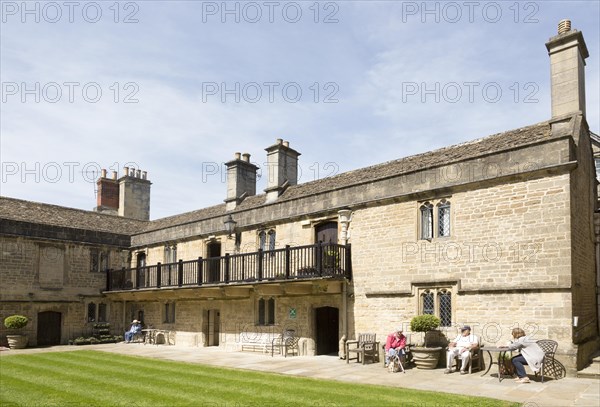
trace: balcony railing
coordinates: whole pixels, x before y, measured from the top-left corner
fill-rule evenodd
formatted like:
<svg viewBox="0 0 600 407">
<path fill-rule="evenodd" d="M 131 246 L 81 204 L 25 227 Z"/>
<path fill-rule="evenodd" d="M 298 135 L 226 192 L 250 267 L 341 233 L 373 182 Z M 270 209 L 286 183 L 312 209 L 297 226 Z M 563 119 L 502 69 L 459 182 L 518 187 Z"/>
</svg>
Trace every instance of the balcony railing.
<svg viewBox="0 0 600 407">
<path fill-rule="evenodd" d="M 186 287 L 209 285 L 224 285 L 238 283 L 251 283 L 282 280 L 282 281 L 326 277 L 333 278 L 337 277 L 351 279 L 351 245 L 323 244 L 294 247 L 286 246 L 285 248 L 267 251 L 260 250 L 256 252 L 230 255 L 205 259 L 200 257 L 196 260 L 186 261 L 180 260 L 175 263 L 161 264 L 118 270 L 108 270 L 106 291 L 134 290 L 151 288 Z"/>
</svg>

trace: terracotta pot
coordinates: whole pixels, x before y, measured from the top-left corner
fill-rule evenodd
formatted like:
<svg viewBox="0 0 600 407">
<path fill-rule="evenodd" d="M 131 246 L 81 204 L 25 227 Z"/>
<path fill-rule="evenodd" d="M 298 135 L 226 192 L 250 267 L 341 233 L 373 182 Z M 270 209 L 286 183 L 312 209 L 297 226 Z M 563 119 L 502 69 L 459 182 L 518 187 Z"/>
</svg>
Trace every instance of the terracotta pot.
<svg viewBox="0 0 600 407">
<path fill-rule="evenodd" d="M 412 347 L 411 352 L 413 356 L 413 361 L 415 362 L 417 369 L 435 369 L 438 363 L 440 354 L 442 347 Z"/>
<path fill-rule="evenodd" d="M 26 348 L 28 341 L 28 337 L 25 335 L 7 335 L 7 340 L 10 348 L 13 349 L 21 349 Z"/>
</svg>

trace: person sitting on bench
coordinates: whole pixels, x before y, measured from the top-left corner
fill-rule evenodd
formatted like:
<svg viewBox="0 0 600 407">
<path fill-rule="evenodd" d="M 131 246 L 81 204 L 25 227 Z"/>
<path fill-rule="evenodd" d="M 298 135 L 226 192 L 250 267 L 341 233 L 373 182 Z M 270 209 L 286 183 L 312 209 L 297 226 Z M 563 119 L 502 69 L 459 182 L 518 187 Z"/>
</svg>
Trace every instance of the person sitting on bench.
<svg viewBox="0 0 600 407">
<path fill-rule="evenodd" d="M 385 366 L 387 367 L 390 361 L 390 359 L 397 355 L 402 358 L 405 354 L 406 338 L 403 334 L 403 331 L 401 327 L 398 327 L 395 332 L 388 334 L 385 347 Z"/>
</svg>

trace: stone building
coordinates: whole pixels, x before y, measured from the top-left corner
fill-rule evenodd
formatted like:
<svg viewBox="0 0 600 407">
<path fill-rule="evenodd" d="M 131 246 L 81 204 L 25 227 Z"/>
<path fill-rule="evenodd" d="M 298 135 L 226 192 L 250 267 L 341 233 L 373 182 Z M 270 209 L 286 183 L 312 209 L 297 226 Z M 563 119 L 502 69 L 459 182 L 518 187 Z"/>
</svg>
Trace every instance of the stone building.
<svg viewBox="0 0 600 407">
<path fill-rule="evenodd" d="M 146 325 L 170 331 L 177 346 L 218 346 L 234 351 L 251 342 L 258 342 L 290 328 L 301 338 L 299 353 L 307 355 L 334 353 L 343 334 L 350 338 L 361 332 L 375 332 L 381 340 L 394 326 L 405 325 L 417 314 L 429 313 L 440 316 L 444 334 L 454 336 L 459 325 L 469 324 L 486 343 L 504 343 L 516 325 L 537 337 L 558 340 L 558 356 L 570 373 L 582 368 L 599 346 L 598 299 L 600 232 L 596 174 L 592 144 L 599 142 L 589 130 L 585 115 L 584 66 L 588 52 L 581 32 L 565 27 L 547 43 L 552 72 L 552 114 L 550 120 L 465 143 L 298 185 L 298 153 L 283 139 L 266 148 L 269 176 L 265 194 L 256 194 L 256 167 L 250 161 L 250 155 L 236 153 L 227 166 L 227 189 L 224 204 L 149 222 L 150 182 L 144 173 L 127 168 L 121 177 L 107 178 L 104 171 L 98 182 L 97 211 L 84 211 L 8 198 L 0 198 L 1 243 L 2 247 L 0 318 L 19 312 L 33 319 L 28 329 L 31 344 L 63 343 L 86 332 L 94 321 L 109 321 L 118 333 L 135 317 Z"/>
</svg>

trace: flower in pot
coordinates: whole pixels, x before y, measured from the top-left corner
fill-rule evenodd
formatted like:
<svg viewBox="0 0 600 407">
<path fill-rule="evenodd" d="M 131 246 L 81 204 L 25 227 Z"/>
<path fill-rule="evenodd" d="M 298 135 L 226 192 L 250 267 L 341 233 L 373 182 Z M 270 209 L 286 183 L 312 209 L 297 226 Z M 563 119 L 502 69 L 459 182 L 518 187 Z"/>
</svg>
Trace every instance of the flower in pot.
<svg viewBox="0 0 600 407">
<path fill-rule="evenodd" d="M 26 326 L 29 321 L 27 317 L 20 315 L 12 315 L 4 319 L 4 323 L 5 327 L 9 329 L 18 332 L 15 334 L 7 335 L 8 344 L 11 349 L 21 349 L 26 347 L 28 340 L 27 336 L 19 333 L 19 331 Z"/>
<path fill-rule="evenodd" d="M 432 346 L 428 343 L 428 339 L 431 335 L 431 332 L 437 329 L 440 325 L 440 319 L 433 315 L 420 315 L 413 318 L 410 323 L 411 332 L 424 332 L 424 337 L 423 346 L 413 347 L 411 349 L 417 368 L 422 369 L 434 369 L 438 364 L 440 352 L 443 348 L 439 346 Z"/>
</svg>

